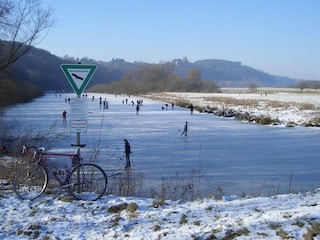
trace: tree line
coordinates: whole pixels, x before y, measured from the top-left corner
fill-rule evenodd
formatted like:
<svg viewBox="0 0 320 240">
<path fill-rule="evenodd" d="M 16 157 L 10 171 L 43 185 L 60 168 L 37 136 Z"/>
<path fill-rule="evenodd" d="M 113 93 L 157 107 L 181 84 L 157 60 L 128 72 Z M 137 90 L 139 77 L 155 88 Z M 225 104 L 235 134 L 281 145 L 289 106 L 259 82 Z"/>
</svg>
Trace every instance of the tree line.
<svg viewBox="0 0 320 240">
<path fill-rule="evenodd" d="M 0 0 L 0 40 L 1 38 L 0 47 L 0 107 L 11 105 L 17 103 L 28 101 L 42 94 L 42 90 L 34 85 L 15 80 L 8 74 L 10 66 L 28 52 L 30 48 L 40 42 L 47 33 L 47 29 L 53 26 L 52 12 L 51 8 L 43 8 L 40 0 Z"/>
<path fill-rule="evenodd" d="M 39 97 L 43 95 L 43 91 L 40 87 L 33 84 L 14 80 L 9 78 L 7 74 L 3 73 L 0 73 L 0 81 L 1 85 L 0 90 L 0 109 L 18 103 L 22 103 L 27 102 L 35 98 Z"/>
<path fill-rule="evenodd" d="M 196 69 L 190 69 L 185 77 L 181 77 L 174 73 L 174 63 L 165 63 L 163 64 L 149 64 L 141 65 L 137 70 L 129 71 L 118 81 L 107 84 L 98 84 L 90 88 L 89 91 L 94 92 L 104 92 L 118 94 L 142 94 L 150 92 L 163 92 L 167 91 L 184 92 L 220 92 L 219 88 L 213 81 L 205 81 L 201 79 L 200 71 Z"/>
<path fill-rule="evenodd" d="M 304 80 L 306 81 L 301 81 L 297 83 L 297 88 L 300 88 L 301 90 L 306 89 L 320 89 L 320 81 L 312 80 Z"/>
</svg>

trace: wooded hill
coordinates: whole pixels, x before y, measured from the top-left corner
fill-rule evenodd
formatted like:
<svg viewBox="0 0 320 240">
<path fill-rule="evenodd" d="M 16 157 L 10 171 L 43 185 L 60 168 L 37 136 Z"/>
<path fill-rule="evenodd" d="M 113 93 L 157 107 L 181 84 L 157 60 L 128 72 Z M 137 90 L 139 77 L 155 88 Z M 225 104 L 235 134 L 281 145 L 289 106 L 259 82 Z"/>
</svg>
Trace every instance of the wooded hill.
<svg viewBox="0 0 320 240">
<path fill-rule="evenodd" d="M 195 77 L 202 81 L 210 83 L 214 83 L 212 87 L 249 87 L 254 84 L 257 87 L 293 87 L 297 85 L 298 80 L 285 77 L 281 77 L 272 75 L 241 64 L 240 62 L 236 62 L 212 59 L 210 60 L 202 60 L 191 63 L 185 59 L 175 59 L 168 63 L 158 64 L 152 64 L 140 62 L 129 63 L 122 59 L 113 59 L 107 63 L 86 58 L 76 60 L 72 58 L 64 59 L 56 56 L 45 50 L 33 48 L 8 69 L 8 74 L 9 78 L 19 81 L 31 83 L 41 87 L 45 91 L 72 91 L 71 87 L 60 69 L 60 65 L 64 63 L 77 63 L 78 60 L 83 64 L 97 64 L 97 69 L 93 77 L 88 86 L 90 88 L 96 85 L 101 86 L 101 85 L 113 83 L 121 80 L 132 81 L 138 81 L 137 77 L 143 76 L 145 78 L 150 77 L 149 81 L 162 81 L 168 85 L 167 79 L 158 79 L 154 76 L 151 76 L 152 70 L 158 69 L 169 69 L 162 67 L 170 65 L 170 77 L 177 80 L 176 85 L 181 85 L 181 81 L 188 80 L 192 77 L 191 71 Z M 150 91 L 167 90 L 166 88 L 154 89 L 158 84 L 151 88 Z M 182 89 L 180 90 L 197 91 L 200 89 L 189 89 Z M 149 71 L 149 74 L 142 74 L 142 70 Z M 158 77 L 168 77 L 169 75 L 158 75 Z M 201 83 L 202 87 L 207 87 L 206 84 Z"/>
</svg>

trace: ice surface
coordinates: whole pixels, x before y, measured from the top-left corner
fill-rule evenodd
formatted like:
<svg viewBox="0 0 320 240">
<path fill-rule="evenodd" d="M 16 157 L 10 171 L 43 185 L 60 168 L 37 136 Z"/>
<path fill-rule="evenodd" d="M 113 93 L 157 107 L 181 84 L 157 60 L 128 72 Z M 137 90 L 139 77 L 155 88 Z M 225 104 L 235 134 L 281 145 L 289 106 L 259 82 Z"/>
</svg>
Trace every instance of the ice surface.
<svg viewBox="0 0 320 240">
<path fill-rule="evenodd" d="M 276 193 L 285 193 L 289 191 L 304 191 L 316 189 L 320 180 L 320 175 L 318 171 L 319 143 L 319 129 L 302 127 L 288 128 L 277 126 L 263 126 L 252 123 L 238 122 L 233 119 L 216 117 L 212 114 L 199 113 L 195 110 L 192 116 L 189 110 L 178 107 L 161 110 L 165 103 L 144 99 L 138 116 L 134 105 L 122 103 L 125 98 L 136 103 L 137 97 L 119 96 L 104 94 L 88 94 L 87 99 L 87 132 L 80 133 L 81 143 L 87 145 L 82 151 L 86 161 L 93 161 L 102 166 L 109 176 L 120 171 L 125 164 L 123 138 L 128 139 L 131 145 L 132 151 L 131 157 L 133 169 L 142 179 L 146 194 L 153 185 L 158 186 L 165 178 L 174 181 L 182 181 L 187 185 L 199 188 L 204 196 L 222 189 L 225 194 L 239 194 L 268 195 Z M 15 130 L 36 131 L 47 132 L 50 140 L 45 147 L 57 151 L 75 151 L 70 145 L 76 143 L 76 133 L 70 133 L 70 104 L 65 102 L 65 98 L 75 98 L 75 94 L 62 94 L 61 96 L 47 93 L 44 97 L 37 99 L 30 103 L 18 105 L 9 109 L 4 115 L 8 125 L 13 125 Z M 180 135 L 186 120 L 189 124 L 188 137 Z M 99 105 L 99 97 L 108 101 L 108 109 L 103 109 L 103 104 Z M 67 125 L 62 124 L 62 111 L 67 110 Z M 94 95 L 96 100 L 91 101 Z"/>
</svg>

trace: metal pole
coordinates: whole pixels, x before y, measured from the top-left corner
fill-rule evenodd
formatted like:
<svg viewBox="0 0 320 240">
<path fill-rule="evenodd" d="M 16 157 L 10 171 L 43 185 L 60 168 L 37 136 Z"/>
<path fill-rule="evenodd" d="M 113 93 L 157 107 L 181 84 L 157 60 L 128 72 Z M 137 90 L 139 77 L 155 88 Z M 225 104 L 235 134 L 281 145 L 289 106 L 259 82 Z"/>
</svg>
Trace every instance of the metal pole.
<svg viewBox="0 0 320 240">
<path fill-rule="evenodd" d="M 81 164 L 80 163 L 80 132 L 77 132 L 76 135 L 76 145 L 78 149 L 79 147 L 79 150 L 77 158 L 77 165 Z M 80 192 L 80 168 L 76 168 L 78 169 L 77 172 L 77 187 L 78 185 L 77 189 L 78 193 Z M 77 98 L 80 98 L 80 95 L 77 95 Z"/>
<path fill-rule="evenodd" d="M 77 132 L 76 135 L 76 145 L 79 146 L 80 146 L 80 132 Z M 77 95 L 77 98 L 80 98 L 80 95 Z"/>
</svg>

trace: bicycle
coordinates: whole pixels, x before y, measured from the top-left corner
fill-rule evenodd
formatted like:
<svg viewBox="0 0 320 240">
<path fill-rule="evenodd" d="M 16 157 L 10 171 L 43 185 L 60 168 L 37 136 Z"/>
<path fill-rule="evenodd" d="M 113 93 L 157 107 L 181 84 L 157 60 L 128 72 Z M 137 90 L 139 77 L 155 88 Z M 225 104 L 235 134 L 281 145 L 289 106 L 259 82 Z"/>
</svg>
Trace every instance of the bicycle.
<svg viewBox="0 0 320 240">
<path fill-rule="evenodd" d="M 92 163 L 82 163 L 82 158 L 80 154 L 80 149 L 78 146 L 74 154 L 46 152 L 44 148 L 37 148 L 33 146 L 30 147 L 23 145 L 22 153 L 28 156 L 32 156 L 33 161 L 28 161 L 28 163 L 24 163 L 17 171 L 14 177 L 13 184 L 14 191 L 21 200 L 33 200 L 41 196 L 45 191 L 49 182 L 49 173 L 59 184 L 59 191 L 66 188 L 75 199 L 80 200 L 95 201 L 102 197 L 106 190 L 107 186 L 107 176 L 101 167 Z M 66 157 L 70 158 L 72 165 L 71 169 L 67 169 L 55 171 L 48 165 L 46 160 L 51 157 Z M 61 176 L 67 176 L 64 178 Z"/>
</svg>

